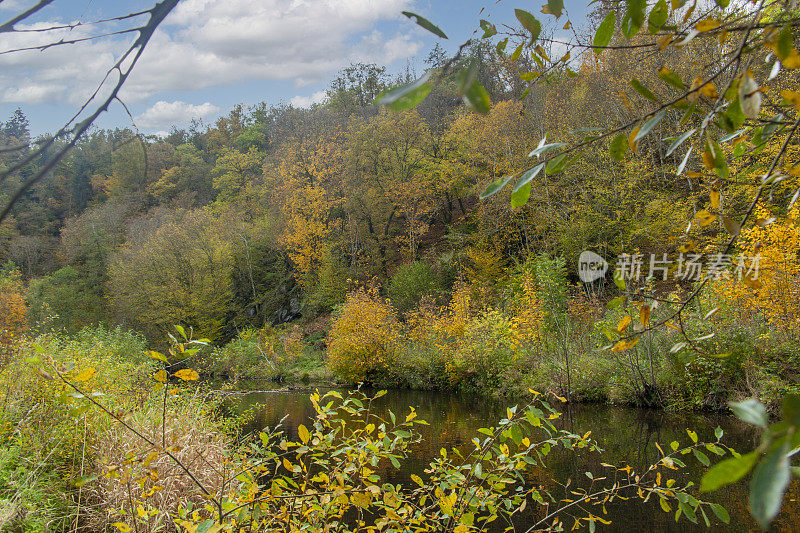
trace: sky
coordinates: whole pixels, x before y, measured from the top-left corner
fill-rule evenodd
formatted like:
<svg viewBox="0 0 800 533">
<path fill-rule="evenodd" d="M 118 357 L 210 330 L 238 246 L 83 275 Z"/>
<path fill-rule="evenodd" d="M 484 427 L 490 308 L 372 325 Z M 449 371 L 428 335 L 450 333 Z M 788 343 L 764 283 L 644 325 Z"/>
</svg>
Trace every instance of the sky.
<svg viewBox="0 0 800 533">
<path fill-rule="evenodd" d="M 323 100 L 327 86 L 339 70 L 354 62 L 385 64 L 391 73 L 402 72 L 408 64 L 421 74 L 428 53 L 438 41 L 449 53 L 471 37 L 481 17 L 498 24 L 515 24 L 514 7 L 529 10 L 557 30 L 564 24 L 565 16 L 557 24 L 553 16 L 539 14 L 543 0 L 460 0 L 182 0 L 157 30 L 122 91 L 121 98 L 131 115 L 117 102 L 95 123 L 102 128 L 130 127 L 133 122 L 142 133 L 164 134 L 172 126 L 185 127 L 195 118 L 211 124 L 237 104 L 254 105 L 260 102 L 306 107 Z M 136 26 L 140 19 L 47 32 L 30 31 L 0 34 L 0 121 L 20 107 L 29 118 L 33 135 L 57 131 L 95 89 L 111 65 L 130 44 L 135 34 L 110 36 L 77 44 L 53 47 L 43 51 L 1 52 L 56 40 L 80 38 Z M 122 15 L 152 7 L 154 0 L 56 0 L 33 17 L 14 27 L 19 30 L 31 30 Z M 401 14 L 405 10 L 421 14 L 439 26 L 450 38 L 442 41 Z M 0 19 L 4 22 L 37 2 L 33 0 L 0 0 Z M 584 20 L 586 1 L 565 0 L 565 6 L 575 25 Z"/>
</svg>

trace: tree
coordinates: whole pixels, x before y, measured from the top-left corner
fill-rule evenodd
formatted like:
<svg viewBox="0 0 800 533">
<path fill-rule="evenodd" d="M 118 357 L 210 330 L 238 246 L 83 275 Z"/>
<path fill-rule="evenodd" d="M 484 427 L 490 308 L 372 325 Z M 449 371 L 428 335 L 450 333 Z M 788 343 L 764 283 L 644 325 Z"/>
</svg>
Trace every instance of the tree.
<svg viewBox="0 0 800 533">
<path fill-rule="evenodd" d="M 338 111 L 352 111 L 370 106 L 381 91 L 387 87 L 389 78 L 384 67 L 373 64 L 358 63 L 351 65 L 340 71 L 327 90 L 328 106 Z"/>
<path fill-rule="evenodd" d="M 223 218 L 216 218 L 203 210 L 166 212 L 160 209 L 129 224 L 127 243 L 111 258 L 107 288 L 113 311 L 118 320 L 127 320 L 151 336 L 163 335 L 176 324 L 191 326 L 199 333 L 211 339 L 223 338 L 232 296 L 232 236 Z"/>
</svg>

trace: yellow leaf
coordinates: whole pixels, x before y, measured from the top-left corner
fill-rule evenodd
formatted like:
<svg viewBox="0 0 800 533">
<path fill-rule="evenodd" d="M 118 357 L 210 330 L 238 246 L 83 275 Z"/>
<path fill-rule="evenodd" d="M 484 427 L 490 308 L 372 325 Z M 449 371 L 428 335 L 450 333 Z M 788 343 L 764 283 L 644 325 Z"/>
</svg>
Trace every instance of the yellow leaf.
<svg viewBox="0 0 800 533">
<path fill-rule="evenodd" d="M 293 472 L 293 468 L 294 468 L 292 464 L 288 459 L 284 457 L 283 460 L 283 465 L 289 472 Z"/>
<path fill-rule="evenodd" d="M 85 382 L 93 378 L 97 373 L 96 367 L 90 367 L 85 369 L 84 369 L 76 375 L 73 379 L 76 382 Z"/>
<path fill-rule="evenodd" d="M 619 322 L 617 327 L 617 331 L 620 332 L 624 331 L 628 326 L 632 320 L 630 315 L 628 315 L 623 318 Z"/>
<path fill-rule="evenodd" d="M 800 92 L 791 90 L 784 90 L 779 94 L 785 99 L 792 105 L 794 106 L 796 110 L 800 111 Z"/>
<path fill-rule="evenodd" d="M 699 22 L 695 25 L 695 29 L 699 32 L 704 32 L 709 31 L 720 26 L 720 22 L 718 20 L 709 18 Z"/>
<path fill-rule="evenodd" d="M 372 496 L 367 492 L 363 492 L 361 493 L 355 493 L 350 496 L 351 502 L 355 505 L 361 508 L 365 509 L 369 507 L 372 501 Z"/>
<path fill-rule="evenodd" d="M 782 65 L 787 68 L 791 69 L 795 69 L 800 68 L 800 54 L 794 49 L 792 49 L 789 55 L 781 61 Z"/>
<path fill-rule="evenodd" d="M 712 190 L 709 192 L 710 198 L 710 203 L 712 208 L 716 210 L 719 210 L 720 204 L 720 194 L 718 191 Z"/>
<path fill-rule="evenodd" d="M 717 219 L 717 216 L 711 213 L 706 210 L 701 210 L 696 213 L 696 217 L 700 223 L 702 227 L 706 227 Z"/>
<path fill-rule="evenodd" d="M 702 159 L 704 164 L 708 170 L 713 171 L 714 167 L 714 156 L 708 151 L 704 151 L 702 155 Z"/>
<path fill-rule="evenodd" d="M 642 325 L 645 326 L 648 324 L 651 312 L 651 311 L 650 307 L 645 305 L 640 308 L 640 314 L 639 318 Z"/>
<path fill-rule="evenodd" d="M 159 352 L 155 351 L 149 351 L 147 352 L 146 352 L 148 356 L 154 359 L 159 360 L 166 363 L 168 362 L 168 359 L 164 355 Z"/>
<path fill-rule="evenodd" d="M 126 533 L 132 531 L 131 527 L 125 523 L 121 522 L 117 522 L 112 524 L 112 526 L 116 527 L 120 532 Z"/>
<path fill-rule="evenodd" d="M 167 382 L 167 375 L 166 370 L 162 369 L 157 372 L 153 374 L 153 378 L 157 381 L 163 383 Z"/>
<path fill-rule="evenodd" d="M 628 140 L 628 144 L 631 151 L 636 152 L 637 146 L 637 141 L 635 141 L 637 135 L 640 129 L 639 125 L 637 127 L 633 129 L 629 135 Z"/>
<path fill-rule="evenodd" d="M 310 438 L 310 434 L 308 430 L 305 426 L 301 424 L 298 428 L 298 433 L 299 437 L 303 443 L 303 444 L 307 444 Z"/>
<path fill-rule="evenodd" d="M 176 372 L 174 376 L 184 381 L 193 381 L 199 379 L 199 374 L 195 370 L 189 369 L 183 369 Z"/>
<path fill-rule="evenodd" d="M 705 84 L 700 88 L 700 94 L 710 99 L 714 99 L 719 97 L 716 86 L 713 82 L 709 82 Z"/>
</svg>

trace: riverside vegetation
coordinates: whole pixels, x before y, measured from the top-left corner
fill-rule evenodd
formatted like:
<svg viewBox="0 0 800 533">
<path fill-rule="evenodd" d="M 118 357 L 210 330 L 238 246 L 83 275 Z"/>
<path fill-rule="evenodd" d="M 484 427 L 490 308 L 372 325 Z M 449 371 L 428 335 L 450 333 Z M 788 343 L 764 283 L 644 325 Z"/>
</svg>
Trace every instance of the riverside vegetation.
<svg viewBox="0 0 800 533">
<path fill-rule="evenodd" d="M 792 457 L 800 444 L 799 184 L 796 6 L 773 0 L 750 4 L 631 0 L 599 3 L 573 41 L 560 42 L 528 11 L 516 9 L 517 28 L 499 28 L 489 21 L 451 57 L 437 45 L 421 78 L 410 70 L 393 81 L 379 65 L 352 65 L 332 81 L 325 103 L 306 110 L 289 107 L 239 106 L 216 123 L 149 139 L 125 130 L 91 132 L 46 176 L 17 200 L 0 228 L 0 252 L 7 261 L 0 277 L 1 365 L 0 525 L 12 531 L 402 531 L 474 531 L 526 522 L 528 531 L 607 526 L 606 506 L 633 497 L 691 522 L 728 521 L 727 511 L 704 496 L 750 475 L 750 513 L 763 528 L 776 517 L 792 474 Z M 367 393 L 312 392 L 315 417 L 291 435 L 276 428 L 240 435 L 241 419 L 226 417 L 200 377 L 443 389 L 503 397 L 516 404 L 494 426 L 482 428 L 467 448 L 446 449 L 406 486 L 382 482 L 381 472 L 407 459 L 415 439 L 416 413 L 375 412 Z M 688 429 L 685 442 L 658 443 L 659 459 L 641 471 L 608 463 L 578 480 L 552 480 L 545 469 L 551 449 L 603 454 L 593 437 L 555 428 L 560 402 L 611 402 L 663 408 L 728 408 L 763 434 L 759 445 L 740 454 L 726 446 L 721 430 L 710 443 Z M 607 276 L 586 284 L 576 278 L 578 256 L 587 248 L 611 257 L 640 253 L 666 258 L 665 275 Z M 700 279 L 674 279 L 685 255 L 759 258 L 759 270 L 736 273 L 736 261 Z M 33 146 L 20 110 L 0 130 L 3 144 Z M 561 0 L 550 0 L 541 9 L 547 20 L 573 30 Z M 0 184 L 6 198 L 40 164 L 34 160 Z M 698 484 L 680 477 L 687 460 L 709 467 Z M 447 35 L 432 22 L 410 12 L 406 16 L 443 39 Z M 3 168 L 12 168 L 25 153 L 1 153 Z"/>
</svg>

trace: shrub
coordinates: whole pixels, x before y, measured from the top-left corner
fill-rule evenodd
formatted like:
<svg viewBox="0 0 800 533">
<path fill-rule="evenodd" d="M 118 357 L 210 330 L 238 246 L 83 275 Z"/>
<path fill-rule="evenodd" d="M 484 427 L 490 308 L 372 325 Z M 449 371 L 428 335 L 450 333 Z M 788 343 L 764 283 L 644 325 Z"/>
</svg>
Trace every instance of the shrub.
<svg viewBox="0 0 800 533">
<path fill-rule="evenodd" d="M 366 290 L 362 288 L 348 293 L 346 302 L 338 312 L 329 333 L 327 352 L 331 369 L 336 376 L 351 382 L 366 381 L 387 370 L 395 364 L 400 344 L 400 328 L 395 309 L 378 295 L 376 290 Z"/>
<path fill-rule="evenodd" d="M 415 261 L 401 266 L 390 280 L 387 292 L 392 303 L 399 313 L 403 314 L 415 307 L 424 297 L 435 297 L 440 291 L 439 281 L 436 274 L 430 266 L 425 261 Z"/>
</svg>

